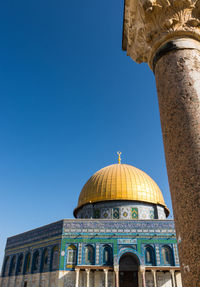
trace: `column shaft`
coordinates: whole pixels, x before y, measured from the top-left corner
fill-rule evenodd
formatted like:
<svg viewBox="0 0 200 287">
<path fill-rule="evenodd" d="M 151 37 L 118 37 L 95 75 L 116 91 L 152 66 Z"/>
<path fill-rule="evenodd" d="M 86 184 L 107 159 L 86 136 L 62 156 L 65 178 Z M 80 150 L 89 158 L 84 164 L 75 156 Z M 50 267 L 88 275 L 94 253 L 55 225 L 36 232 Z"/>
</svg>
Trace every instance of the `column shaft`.
<svg viewBox="0 0 200 287">
<path fill-rule="evenodd" d="M 106 269 L 104 269 L 105 279 L 105 287 L 108 287 L 108 270 Z"/>
<path fill-rule="evenodd" d="M 90 287 L 90 269 L 86 269 L 87 279 L 87 285 L 85 286 Z"/>
<path fill-rule="evenodd" d="M 115 270 L 115 287 L 119 287 L 119 270 Z"/>
<path fill-rule="evenodd" d="M 173 287 L 176 287 L 175 280 L 175 274 L 174 270 L 170 270 L 171 275 L 172 279 L 172 283 Z"/>
<path fill-rule="evenodd" d="M 145 271 L 143 271 L 142 274 L 142 287 L 146 287 L 146 282 L 145 275 Z"/>
<path fill-rule="evenodd" d="M 156 272 L 155 270 L 151 270 L 151 271 L 153 275 L 154 287 L 157 287 Z"/>
<path fill-rule="evenodd" d="M 79 269 L 75 270 L 76 272 L 76 285 L 74 286 L 79 287 L 79 280 L 80 270 Z"/>
<path fill-rule="evenodd" d="M 181 266 L 181 270 L 184 287 L 193 286 L 198 286 L 200 283 L 200 246 L 199 242 L 200 234 L 200 222 L 199 218 L 200 212 L 200 115 L 200 51 L 193 49 L 183 49 L 167 53 L 158 60 L 155 69 L 155 74 L 158 93 L 159 104 L 165 154 L 174 214 L 176 230 Z"/>
</svg>

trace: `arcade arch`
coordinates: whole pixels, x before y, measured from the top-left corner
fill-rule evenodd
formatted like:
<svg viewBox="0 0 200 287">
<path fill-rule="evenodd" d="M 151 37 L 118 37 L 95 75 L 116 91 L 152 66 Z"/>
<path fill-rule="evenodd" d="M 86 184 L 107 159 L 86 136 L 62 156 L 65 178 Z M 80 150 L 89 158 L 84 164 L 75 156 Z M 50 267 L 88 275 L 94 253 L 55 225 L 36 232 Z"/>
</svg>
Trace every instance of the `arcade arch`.
<svg viewBox="0 0 200 287">
<path fill-rule="evenodd" d="M 130 253 L 126 253 L 122 255 L 119 262 L 119 287 L 138 287 L 138 272 L 140 263 L 138 257 L 134 254 Z"/>
</svg>

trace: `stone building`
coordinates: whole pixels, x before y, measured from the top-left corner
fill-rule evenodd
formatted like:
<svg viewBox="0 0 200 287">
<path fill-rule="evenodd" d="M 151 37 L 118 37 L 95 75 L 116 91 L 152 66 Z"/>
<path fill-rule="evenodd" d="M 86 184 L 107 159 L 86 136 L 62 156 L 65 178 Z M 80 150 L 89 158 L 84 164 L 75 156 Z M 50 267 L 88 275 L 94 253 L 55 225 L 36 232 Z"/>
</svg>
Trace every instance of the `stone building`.
<svg viewBox="0 0 200 287">
<path fill-rule="evenodd" d="M 75 219 L 66 219 L 8 238 L 5 251 L 0 287 L 105 287 L 182 287 L 176 238 L 173 220 L 168 220 L 169 211 L 164 201 L 162 193 L 157 184 L 144 172 L 130 165 L 118 163 L 102 168 L 90 178 L 84 186 L 80 194 L 77 207 L 74 211 Z"/>
</svg>

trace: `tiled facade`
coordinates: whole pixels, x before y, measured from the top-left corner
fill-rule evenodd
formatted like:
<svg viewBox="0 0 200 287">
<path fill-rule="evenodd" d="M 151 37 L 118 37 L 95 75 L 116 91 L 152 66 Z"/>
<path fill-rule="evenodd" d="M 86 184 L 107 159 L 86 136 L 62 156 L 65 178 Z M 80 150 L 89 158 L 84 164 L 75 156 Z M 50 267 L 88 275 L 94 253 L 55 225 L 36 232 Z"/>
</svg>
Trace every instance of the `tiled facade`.
<svg viewBox="0 0 200 287">
<path fill-rule="evenodd" d="M 173 220 L 166 220 L 169 212 L 159 188 L 153 180 L 143 172 L 131 166 L 118 164 L 110 166 L 97 172 L 98 178 L 98 185 L 96 181 L 96 176 L 92 176 L 89 182 L 89 190 L 87 183 L 82 190 L 78 202 L 78 206 L 74 211 L 75 219 L 65 219 L 37 229 L 12 237 L 7 240 L 0 287 L 134 287 L 182 287 L 181 283 L 178 251 Z M 124 197 L 118 200 L 118 192 Z M 112 177 L 107 178 L 103 172 Z M 97 201 L 92 201 L 96 195 Z M 116 188 L 117 182 L 119 186 Z"/>
<path fill-rule="evenodd" d="M 133 219 L 131 220 L 140 219 L 166 219 L 166 215 L 165 212 L 164 207 L 154 204 L 143 203 L 135 201 L 107 201 L 109 202 L 104 202 L 89 204 L 82 206 L 77 213 L 77 218 L 81 219 L 82 218 L 92 218 L 99 219 L 97 218 L 108 219 Z"/>
<path fill-rule="evenodd" d="M 131 254 L 138 258 L 138 286 L 142 286 L 142 274 L 139 269 L 145 268 L 146 287 L 150 287 L 153 281 L 153 275 L 152 270 L 156 270 L 157 287 L 172 286 L 172 282 L 170 270 L 174 271 L 174 278 L 179 275 L 179 267 L 177 245 L 175 236 L 174 223 L 172 220 L 113 220 L 94 219 L 90 220 L 84 219 L 70 219 L 61 221 L 24 233 L 7 239 L 3 269 L 2 270 L 1 287 L 13 287 L 42 286 L 46 287 L 59 286 L 78 286 L 83 287 L 90 283 L 90 287 L 108 286 L 112 287 L 116 286 L 116 274 L 120 269 L 120 258 L 125 254 Z M 170 266 L 164 262 L 162 249 L 167 246 L 171 250 L 172 258 Z M 145 256 L 145 251 L 147 246 L 153 250 L 154 264 L 147 264 Z M 25 272 L 25 258 L 29 251 L 31 255 L 29 272 Z M 59 252 L 59 259 L 56 266 L 53 262 L 53 251 L 57 245 Z M 88 263 L 87 247 L 93 249 L 93 261 Z M 33 270 L 34 258 L 37 250 L 39 254 L 37 265 L 37 270 Z M 20 255 L 23 255 L 22 270 L 18 272 L 18 264 Z M 46 267 L 44 270 L 44 250 L 47 250 L 48 258 L 46 261 Z M 105 262 L 105 249 L 109 251 L 109 261 Z M 15 265 L 13 268 L 11 263 L 14 256 L 16 256 Z M 177 287 L 181 287 L 181 283 L 177 283 Z M 166 285 L 162 282 L 167 282 L 171 285 Z"/>
</svg>

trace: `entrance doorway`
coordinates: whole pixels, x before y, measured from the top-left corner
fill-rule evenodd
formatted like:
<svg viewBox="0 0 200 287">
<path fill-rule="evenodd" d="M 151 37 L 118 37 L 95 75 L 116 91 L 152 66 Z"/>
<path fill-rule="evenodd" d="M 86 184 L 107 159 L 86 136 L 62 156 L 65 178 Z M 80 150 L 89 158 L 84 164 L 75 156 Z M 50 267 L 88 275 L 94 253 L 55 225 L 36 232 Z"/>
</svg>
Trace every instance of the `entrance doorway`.
<svg viewBox="0 0 200 287">
<path fill-rule="evenodd" d="M 125 254 L 120 258 L 119 267 L 119 286 L 122 287 L 138 287 L 138 265 L 139 267 L 138 259 L 133 255 L 129 253 L 126 254 Z"/>
</svg>

